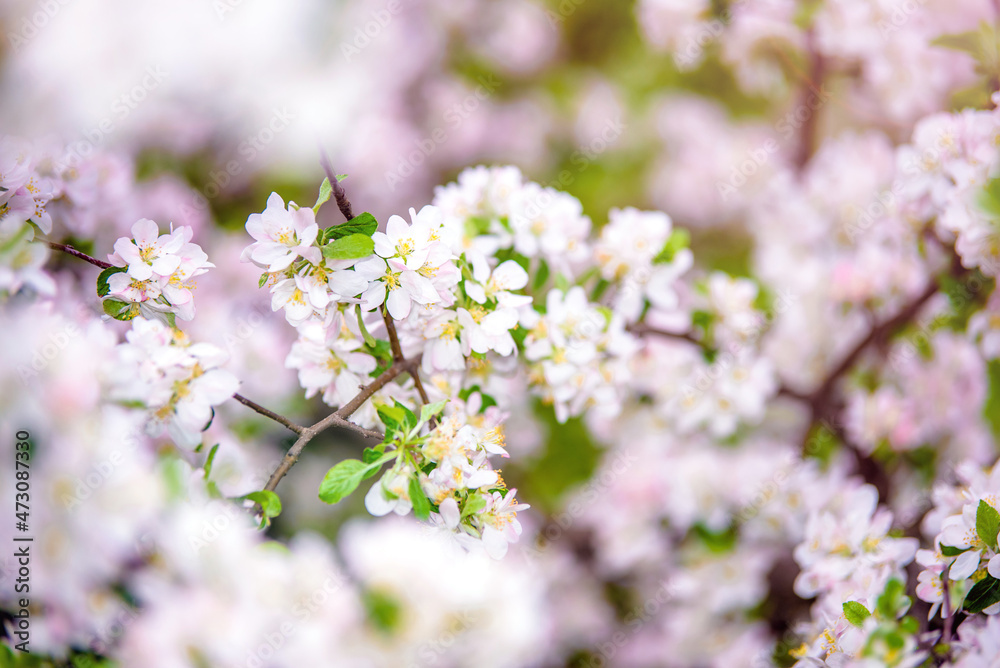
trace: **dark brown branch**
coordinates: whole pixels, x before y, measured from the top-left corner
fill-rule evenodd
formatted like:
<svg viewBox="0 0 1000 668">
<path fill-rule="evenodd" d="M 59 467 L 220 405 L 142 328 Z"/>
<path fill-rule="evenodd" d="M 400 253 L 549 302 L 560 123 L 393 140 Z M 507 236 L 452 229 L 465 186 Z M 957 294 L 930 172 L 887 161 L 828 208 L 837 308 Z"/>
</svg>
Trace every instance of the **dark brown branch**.
<svg viewBox="0 0 1000 668">
<path fill-rule="evenodd" d="M 694 337 L 693 333 L 687 332 L 682 332 L 678 333 L 661 330 L 643 323 L 637 323 L 632 325 L 627 326 L 626 330 L 638 336 L 648 335 L 652 335 L 683 340 L 705 349 L 709 348 L 705 342 Z"/>
<path fill-rule="evenodd" d="M 331 426 L 339 426 L 347 428 L 367 438 L 382 440 L 383 434 L 376 431 L 365 429 L 346 419 L 355 412 L 376 392 L 404 372 L 412 375 L 416 366 L 420 363 L 421 355 L 399 363 L 395 363 L 369 384 L 362 388 L 361 392 L 337 411 L 329 415 L 310 427 L 304 429 L 297 440 L 288 451 L 268 481 L 264 489 L 273 492 L 280 481 L 297 461 L 306 445 L 317 435 Z"/>
<path fill-rule="evenodd" d="M 339 208 L 346 220 L 350 220 L 354 218 L 350 201 L 347 199 L 346 192 L 340 183 L 335 172 L 332 167 L 328 156 L 325 151 L 321 151 L 320 162 L 325 174 L 331 185 L 334 197 Z"/>
<path fill-rule="evenodd" d="M 70 246 L 53 242 L 47 242 L 49 248 L 63 252 L 83 260 L 103 269 L 111 268 L 109 267 L 113 266 L 109 263 L 90 256 Z"/>
<path fill-rule="evenodd" d="M 260 405 L 237 393 L 232 397 L 237 401 L 250 408 L 258 413 L 275 421 L 297 434 L 301 434 L 305 428 L 292 422 L 283 416 L 272 411 Z"/>
</svg>

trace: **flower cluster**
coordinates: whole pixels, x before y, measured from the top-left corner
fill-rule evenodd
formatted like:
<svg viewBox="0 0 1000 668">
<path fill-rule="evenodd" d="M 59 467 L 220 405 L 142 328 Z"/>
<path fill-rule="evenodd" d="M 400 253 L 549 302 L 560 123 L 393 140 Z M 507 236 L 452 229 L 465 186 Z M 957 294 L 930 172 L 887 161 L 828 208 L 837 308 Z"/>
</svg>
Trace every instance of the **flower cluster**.
<svg viewBox="0 0 1000 668">
<path fill-rule="evenodd" d="M 195 313 L 192 291 L 195 287 L 193 279 L 215 266 L 200 247 L 190 241 L 193 235 L 192 228 L 184 226 L 173 229 L 167 234 L 160 235 L 158 226 L 153 220 L 141 219 L 132 226 L 132 239 L 125 237 L 119 238 L 114 245 L 115 252 L 107 257 L 115 268 L 102 275 L 98 293 L 105 297 L 105 310 L 119 319 L 123 319 L 123 312 L 133 317 L 137 312 L 147 317 L 157 314 L 174 314 L 183 320 L 191 320 Z"/>
<path fill-rule="evenodd" d="M 924 528 L 926 533 L 933 534 L 933 548 L 919 550 L 917 560 L 924 568 L 918 576 L 917 596 L 933 604 L 930 615 L 934 615 L 945 600 L 946 586 L 951 609 L 942 610 L 942 616 L 949 616 L 963 607 L 968 612 L 984 612 L 990 616 L 1000 612 L 1000 549 L 997 542 L 1000 529 L 1000 465 L 995 465 L 991 471 L 984 471 L 970 462 L 959 467 L 962 485 L 954 489 L 943 485 L 935 490 L 935 509 L 925 518 Z"/>
<path fill-rule="evenodd" d="M 165 431 L 181 447 L 192 448 L 201 443 L 201 434 L 211 423 L 214 413 L 213 407 L 232 397 L 240 384 L 235 376 L 221 367 L 228 357 L 225 352 L 213 345 L 205 343 L 192 343 L 184 333 L 159 321 L 138 317 L 133 320 L 132 328 L 126 335 L 127 341 L 117 347 L 117 360 L 110 373 L 111 395 L 114 400 L 130 405 L 138 405 L 150 411 L 150 418 L 147 429 L 151 435 L 160 435 Z"/>
</svg>

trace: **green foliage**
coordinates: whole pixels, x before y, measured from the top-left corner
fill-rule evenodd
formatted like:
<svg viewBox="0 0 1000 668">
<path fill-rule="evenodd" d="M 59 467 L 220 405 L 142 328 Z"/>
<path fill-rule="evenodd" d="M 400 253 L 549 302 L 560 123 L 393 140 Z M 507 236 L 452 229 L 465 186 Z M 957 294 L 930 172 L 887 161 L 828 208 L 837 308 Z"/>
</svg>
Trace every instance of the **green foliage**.
<svg viewBox="0 0 1000 668">
<path fill-rule="evenodd" d="M 413 508 L 413 511 L 416 518 L 422 521 L 426 521 L 429 517 L 431 509 L 431 505 L 419 482 L 416 478 L 410 478 L 408 491 Z"/>
<path fill-rule="evenodd" d="M 116 273 L 121 273 L 127 271 L 127 267 L 118 267 L 112 266 L 101 271 L 97 279 L 97 293 L 99 297 L 104 297 L 108 295 L 110 290 L 108 283 L 109 278 Z"/>
<path fill-rule="evenodd" d="M 954 557 L 959 555 L 972 549 L 971 547 L 962 549 L 952 546 L 940 544 L 940 550 L 943 556 L 948 557 Z"/>
<path fill-rule="evenodd" d="M 689 232 L 683 228 L 674 228 L 664 247 L 653 260 L 653 264 L 666 263 L 671 262 L 678 252 L 683 249 L 690 247 L 691 237 Z"/>
<path fill-rule="evenodd" d="M 313 208 L 314 213 L 317 213 L 323 204 L 329 200 L 333 192 L 331 184 L 328 178 L 324 178 L 320 188 L 317 200 Z"/>
<path fill-rule="evenodd" d="M 281 514 L 282 506 L 279 496 L 275 492 L 268 490 L 262 490 L 250 493 L 242 497 L 260 505 L 263 516 L 261 526 L 262 528 L 270 524 L 270 520 Z"/>
<path fill-rule="evenodd" d="M 1000 601 L 1000 580 L 987 575 L 983 579 L 976 583 L 969 592 L 965 599 L 964 606 L 965 611 L 971 613 L 978 613 L 995 604 Z"/>
<path fill-rule="evenodd" d="M 996 440 L 1000 442 L 1000 360 L 991 360 L 988 364 L 988 389 L 987 396 L 984 407 L 984 419 L 990 427 Z"/>
<path fill-rule="evenodd" d="M 320 245 L 325 245 L 331 241 L 357 234 L 370 237 L 377 229 L 378 223 L 375 217 L 370 212 L 364 212 L 347 222 L 326 228 L 321 231 L 319 238 Z"/>
<path fill-rule="evenodd" d="M 115 319 L 121 321 L 128 321 L 136 317 L 139 313 L 137 305 L 121 301 L 110 297 L 102 302 L 102 307 L 105 313 Z"/>
<path fill-rule="evenodd" d="M 395 598 L 387 593 L 377 590 L 371 589 L 363 592 L 361 598 L 370 622 L 379 631 L 387 635 L 391 635 L 399 628 L 403 611 L 401 606 Z"/>
<path fill-rule="evenodd" d="M 370 235 L 358 234 L 350 234 L 335 239 L 323 246 L 322 251 L 324 257 L 334 260 L 360 259 L 370 256 L 374 250 L 374 244 Z"/>
<path fill-rule="evenodd" d="M 997 548 L 997 538 L 1000 531 L 1000 513 L 994 508 L 983 500 L 980 500 L 977 510 L 976 523 L 976 529 L 980 539 L 989 547 L 995 551 Z"/>
<path fill-rule="evenodd" d="M 846 618 L 851 624 L 857 627 L 862 627 L 867 619 L 871 616 L 871 612 L 863 605 L 856 601 L 848 601 L 843 603 L 843 611 Z"/>
<path fill-rule="evenodd" d="M 369 465 L 354 459 L 347 459 L 340 462 L 329 470 L 322 480 L 319 490 L 319 498 L 327 504 L 336 504 L 355 490 L 363 479 Z"/>
</svg>

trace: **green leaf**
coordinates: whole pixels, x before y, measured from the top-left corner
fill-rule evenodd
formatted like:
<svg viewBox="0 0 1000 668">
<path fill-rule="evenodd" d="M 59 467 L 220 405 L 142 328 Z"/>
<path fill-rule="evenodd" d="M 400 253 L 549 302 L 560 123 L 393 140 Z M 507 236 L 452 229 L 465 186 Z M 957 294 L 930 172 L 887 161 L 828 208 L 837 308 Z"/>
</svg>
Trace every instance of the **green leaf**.
<svg viewBox="0 0 1000 668">
<path fill-rule="evenodd" d="M 558 273 L 554 279 L 555 287 L 565 294 L 571 288 L 571 284 L 568 278 L 564 274 Z"/>
<path fill-rule="evenodd" d="M 690 234 L 686 229 L 680 228 L 675 228 L 672 232 L 665 245 L 658 255 L 654 257 L 653 264 L 669 263 L 679 251 L 690 246 Z"/>
<path fill-rule="evenodd" d="M 981 209 L 990 214 L 995 218 L 1000 218 L 1000 179 L 991 179 L 979 194 L 978 199 L 978 203 Z"/>
<path fill-rule="evenodd" d="M 358 325 L 362 335 L 365 345 L 371 348 L 377 349 L 377 343 L 373 336 L 368 331 L 364 323 L 362 311 L 360 307 L 355 309 Z"/>
<path fill-rule="evenodd" d="M 911 601 L 905 594 L 905 585 L 897 578 L 892 578 L 887 583 L 884 591 L 878 598 L 876 602 L 876 610 L 881 618 L 887 620 L 895 620 L 909 608 Z"/>
<path fill-rule="evenodd" d="M 333 191 L 331 184 L 328 178 L 325 177 L 320 187 L 318 198 L 313 208 L 314 213 L 318 212 L 321 206 L 330 199 Z"/>
<path fill-rule="evenodd" d="M 259 279 L 258 283 L 258 287 L 261 288 L 264 286 L 268 279 L 270 274 L 267 273 L 263 273 Z"/>
<path fill-rule="evenodd" d="M 361 234 L 369 237 L 378 229 L 378 222 L 371 213 L 365 212 L 347 222 L 326 228 L 321 232 L 320 243 L 324 244 L 330 240 L 334 239 L 338 239 L 355 234 Z"/>
<path fill-rule="evenodd" d="M 403 416 L 401 420 L 401 424 L 408 431 L 413 430 L 419 422 L 416 415 L 406 406 L 395 399 L 395 407 L 401 410 Z"/>
<path fill-rule="evenodd" d="M 386 427 L 387 437 L 391 431 L 392 433 L 400 431 L 405 419 L 405 413 L 397 406 L 390 406 L 387 404 L 380 404 L 375 407 L 380 419 Z"/>
<path fill-rule="evenodd" d="M 210 475 L 216 454 L 219 448 L 219 444 L 215 444 L 211 449 L 206 460 L 204 468 L 204 478 L 208 479 Z"/>
<path fill-rule="evenodd" d="M 134 304 L 123 302 L 116 299 L 111 298 L 103 300 L 102 305 L 103 309 L 106 314 L 119 321 L 128 321 L 134 318 L 138 315 L 138 309 Z"/>
<path fill-rule="evenodd" d="M 851 624 L 857 627 L 862 627 L 866 619 L 871 616 L 871 612 L 863 605 L 856 601 L 848 601 L 843 603 L 843 611 L 846 618 Z"/>
<path fill-rule="evenodd" d="M 362 460 L 365 465 L 371 464 L 379 459 L 383 454 L 383 452 L 373 449 L 374 448 L 365 447 L 362 454 Z"/>
<path fill-rule="evenodd" d="M 363 234 L 351 234 L 332 241 L 322 247 L 323 255 L 327 258 L 335 260 L 343 260 L 364 258 L 370 256 L 374 251 L 374 244 L 372 238 Z"/>
<path fill-rule="evenodd" d="M 539 264 L 538 269 L 534 277 L 531 288 L 533 292 L 539 291 L 545 284 L 549 276 L 550 272 L 549 266 L 545 260 L 541 260 Z"/>
<path fill-rule="evenodd" d="M 995 551 L 997 548 L 997 544 L 998 532 L 1000 532 L 1000 513 L 994 508 L 981 499 L 977 510 L 976 523 L 976 529 L 980 539 L 989 547 Z"/>
<path fill-rule="evenodd" d="M 282 510 L 282 506 L 280 498 L 275 492 L 268 490 L 262 490 L 250 493 L 242 497 L 260 505 L 265 519 L 268 520 L 279 515 Z"/>
<path fill-rule="evenodd" d="M 423 423 L 428 421 L 442 412 L 444 408 L 447 404 L 449 400 L 444 400 L 430 404 L 426 404 L 421 407 L 420 422 Z"/>
<path fill-rule="evenodd" d="M 462 510 L 461 517 L 463 519 L 476 513 L 485 508 L 487 503 L 484 497 L 478 494 L 474 494 L 469 496 L 464 505 Z"/>
<path fill-rule="evenodd" d="M 940 550 L 943 556 L 948 557 L 952 557 L 957 556 L 973 548 L 970 547 L 962 549 L 952 546 L 947 545 L 939 544 Z"/>
<path fill-rule="evenodd" d="M 403 618 L 403 609 L 399 602 L 392 596 L 378 590 L 371 589 L 363 592 L 361 596 L 362 603 L 373 626 L 385 635 L 390 636 L 397 631 Z"/>
<path fill-rule="evenodd" d="M 368 467 L 373 464 L 367 464 L 355 459 L 347 459 L 330 468 L 322 480 L 319 490 L 319 498 L 329 504 L 335 504 L 353 492 L 363 479 Z"/>
<path fill-rule="evenodd" d="M 1000 601 L 1000 580 L 988 575 L 985 578 L 974 585 L 966 597 L 964 605 L 965 610 L 970 613 L 978 613 Z"/>
<path fill-rule="evenodd" d="M 416 478 L 410 478 L 409 485 L 409 494 L 415 517 L 420 520 L 425 521 L 429 518 L 430 509 L 430 503 L 419 482 Z"/>
<path fill-rule="evenodd" d="M 108 280 L 113 274 L 120 273 L 127 271 L 127 267 L 118 267 L 112 266 L 101 271 L 97 278 L 97 293 L 99 297 L 104 297 L 109 294 L 110 289 L 108 284 Z"/>
</svg>

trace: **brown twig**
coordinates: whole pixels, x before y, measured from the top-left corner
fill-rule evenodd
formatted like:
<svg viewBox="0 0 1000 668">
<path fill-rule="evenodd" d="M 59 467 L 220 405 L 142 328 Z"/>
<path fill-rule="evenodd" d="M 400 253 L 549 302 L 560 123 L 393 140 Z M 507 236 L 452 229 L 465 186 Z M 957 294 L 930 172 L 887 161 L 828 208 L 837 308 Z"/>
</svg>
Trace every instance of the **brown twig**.
<svg viewBox="0 0 1000 668">
<path fill-rule="evenodd" d="M 393 364 L 368 385 L 362 388 L 361 392 L 341 408 L 310 427 L 304 428 L 298 439 L 287 452 L 279 465 L 270 477 L 264 489 L 273 492 L 278 484 L 296 462 L 307 444 L 318 434 L 334 425 L 348 428 L 368 438 L 381 440 L 384 435 L 376 431 L 364 429 L 346 419 L 355 412 L 376 392 L 404 372 L 412 374 L 415 367 L 420 363 L 421 355 L 414 358 Z"/>
<path fill-rule="evenodd" d="M 49 241 L 47 243 L 49 248 L 63 252 L 83 260 L 101 268 L 106 269 L 112 266 L 110 263 L 92 257 L 70 246 Z"/>
<path fill-rule="evenodd" d="M 350 201 L 347 199 L 346 192 L 340 183 L 328 157 L 325 151 L 321 151 L 320 160 L 321 165 L 331 185 L 334 197 L 339 208 L 346 220 L 350 220 L 354 218 Z"/>
<path fill-rule="evenodd" d="M 686 341 L 707 350 L 708 348 L 707 344 L 703 341 L 695 338 L 693 334 L 689 332 L 672 332 L 661 330 L 643 323 L 637 323 L 632 325 L 627 326 L 626 330 L 638 336 L 649 335 L 658 336 Z"/>
<path fill-rule="evenodd" d="M 237 401 L 250 408 L 258 413 L 275 421 L 297 434 L 301 434 L 305 428 L 292 422 L 283 416 L 268 409 L 237 393 L 232 397 Z"/>
</svg>

